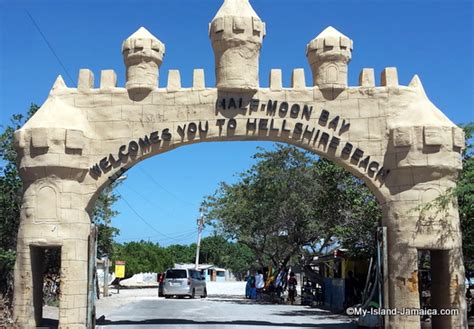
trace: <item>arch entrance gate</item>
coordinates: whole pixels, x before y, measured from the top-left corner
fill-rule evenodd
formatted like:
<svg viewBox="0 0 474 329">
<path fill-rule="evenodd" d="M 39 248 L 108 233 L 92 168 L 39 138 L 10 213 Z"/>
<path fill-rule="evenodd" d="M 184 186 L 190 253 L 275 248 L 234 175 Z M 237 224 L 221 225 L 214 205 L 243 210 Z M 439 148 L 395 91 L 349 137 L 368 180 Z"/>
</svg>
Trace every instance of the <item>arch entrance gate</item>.
<svg viewBox="0 0 474 329">
<path fill-rule="evenodd" d="M 330 26 L 307 44 L 306 52 L 313 76 L 312 86 L 306 85 L 303 68 L 293 70 L 290 88 L 282 87 L 281 70 L 271 70 L 269 88 L 259 88 L 258 59 L 265 32 L 265 25 L 246 0 L 226 0 L 208 27 L 215 56 L 216 88 L 205 87 L 203 70 L 194 70 L 192 87 L 182 88 L 178 71 L 170 70 L 166 87 L 158 88 L 158 74 L 166 46 L 142 27 L 123 42 L 122 51 L 126 68 L 126 88 L 116 86 L 116 75 L 113 70 L 101 71 L 99 88 L 94 87 L 93 73 L 86 69 L 80 70 L 77 88 L 67 87 L 59 75 L 46 101 L 39 110 L 14 136 L 24 190 L 15 269 L 14 314 L 21 328 L 32 328 L 41 317 L 41 302 L 36 303 L 34 249 L 40 247 L 61 247 L 62 294 L 60 300 L 59 324 L 63 328 L 82 328 L 86 327 L 88 282 L 88 241 L 90 233 L 90 212 L 100 191 L 126 170 L 145 158 L 171 150 L 182 145 L 200 142 L 237 140 L 260 140 L 279 141 L 299 146 L 335 162 L 363 180 L 377 197 L 383 209 L 383 225 L 388 228 L 388 308 L 419 308 L 417 250 L 434 250 L 432 300 L 433 307 L 459 309 L 459 315 L 436 318 L 434 323 L 440 328 L 460 328 L 466 326 L 464 294 L 464 272 L 461 250 L 461 236 L 458 212 L 454 205 L 441 215 L 420 213 L 417 207 L 453 187 L 461 162 L 460 152 L 464 146 L 464 133 L 430 102 L 417 75 L 408 86 L 399 86 L 396 68 L 385 68 L 381 74 L 381 85 L 376 87 L 373 69 L 362 69 L 358 86 L 347 86 L 348 64 L 351 58 L 353 41 Z M 391 316 L 389 322 L 390 328 L 420 328 L 419 316 Z"/>
</svg>

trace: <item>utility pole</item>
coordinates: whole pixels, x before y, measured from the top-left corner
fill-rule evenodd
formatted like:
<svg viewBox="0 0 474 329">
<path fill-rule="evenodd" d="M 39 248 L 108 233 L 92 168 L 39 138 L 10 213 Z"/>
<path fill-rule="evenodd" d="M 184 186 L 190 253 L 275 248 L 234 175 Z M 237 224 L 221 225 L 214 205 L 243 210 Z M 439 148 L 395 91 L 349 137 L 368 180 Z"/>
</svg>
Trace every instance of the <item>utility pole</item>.
<svg viewBox="0 0 474 329">
<path fill-rule="evenodd" d="M 203 229 L 204 223 L 204 218 L 202 210 L 202 207 L 200 210 L 200 216 L 197 220 L 198 230 L 198 234 L 197 245 L 195 263 L 195 269 L 198 270 L 199 260 L 199 256 L 201 240 L 201 234 Z"/>
<path fill-rule="evenodd" d="M 109 286 L 109 277 L 108 279 L 109 273 L 109 259 L 107 256 L 104 260 L 104 272 L 103 293 L 103 297 L 109 297 L 108 284 Z"/>
</svg>

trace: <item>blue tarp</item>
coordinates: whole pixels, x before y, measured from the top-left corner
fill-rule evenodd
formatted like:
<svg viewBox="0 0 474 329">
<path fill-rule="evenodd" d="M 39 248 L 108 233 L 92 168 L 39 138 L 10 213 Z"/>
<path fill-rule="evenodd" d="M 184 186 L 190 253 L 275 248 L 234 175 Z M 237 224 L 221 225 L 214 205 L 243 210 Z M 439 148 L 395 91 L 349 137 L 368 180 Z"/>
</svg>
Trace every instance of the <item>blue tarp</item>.
<svg viewBox="0 0 474 329">
<path fill-rule="evenodd" d="M 324 305 L 334 311 L 338 312 L 344 310 L 345 292 L 345 284 L 344 279 L 324 278 Z"/>
</svg>

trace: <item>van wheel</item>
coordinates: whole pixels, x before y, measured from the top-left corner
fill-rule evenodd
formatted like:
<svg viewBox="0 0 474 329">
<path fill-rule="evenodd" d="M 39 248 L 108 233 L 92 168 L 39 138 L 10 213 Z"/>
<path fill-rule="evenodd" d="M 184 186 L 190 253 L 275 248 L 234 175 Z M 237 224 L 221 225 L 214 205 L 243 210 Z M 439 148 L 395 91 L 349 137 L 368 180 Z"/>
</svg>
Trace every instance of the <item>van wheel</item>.
<svg viewBox="0 0 474 329">
<path fill-rule="evenodd" d="M 171 295 L 164 295 L 164 298 L 167 299 L 171 298 Z"/>
<path fill-rule="evenodd" d="M 190 297 L 192 299 L 196 298 L 195 297 L 195 288 L 194 290 L 193 288 L 192 293 Z"/>
<path fill-rule="evenodd" d="M 207 296 L 207 290 L 205 287 L 204 292 L 204 294 L 200 297 L 202 298 L 206 298 Z"/>
</svg>

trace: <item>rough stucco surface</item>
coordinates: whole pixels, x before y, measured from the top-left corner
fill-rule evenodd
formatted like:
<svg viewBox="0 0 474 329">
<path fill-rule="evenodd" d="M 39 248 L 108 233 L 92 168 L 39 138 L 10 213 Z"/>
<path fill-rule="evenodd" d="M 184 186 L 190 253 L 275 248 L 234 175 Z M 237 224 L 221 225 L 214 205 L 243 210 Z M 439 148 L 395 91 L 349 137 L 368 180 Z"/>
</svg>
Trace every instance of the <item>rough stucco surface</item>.
<svg viewBox="0 0 474 329">
<path fill-rule="evenodd" d="M 18 239 L 15 284 L 14 313 L 21 328 L 35 327 L 33 292 L 32 246 L 61 246 L 62 288 L 59 319 L 61 328 L 84 328 L 87 314 L 87 291 L 88 241 L 90 233 L 90 212 L 101 189 L 139 161 L 183 145 L 207 141 L 252 140 L 280 141 L 299 146 L 334 161 L 364 181 L 377 197 L 383 208 L 383 224 L 388 230 L 388 308 L 403 307 L 419 308 L 417 273 L 417 249 L 428 249 L 440 251 L 434 265 L 440 277 L 434 283 L 434 306 L 460 309 L 460 315 L 436 319 L 438 328 L 465 328 L 464 273 L 461 251 L 461 235 L 457 208 L 451 206 L 446 213 L 420 213 L 417 207 L 453 187 L 461 162 L 460 152 L 464 146 L 464 135 L 426 96 L 419 78 L 415 76 L 407 87 L 399 85 L 396 68 L 386 68 L 380 75 L 381 86 L 376 86 L 373 68 L 361 71 L 359 86 L 347 86 L 347 67 L 353 44 L 351 39 L 330 27 L 307 45 L 307 53 L 313 76 L 313 86 L 306 85 L 303 68 L 293 70 L 291 87 L 282 87 L 281 70 L 271 70 L 269 88 L 260 88 L 258 78 L 258 58 L 266 28 L 246 0 L 226 0 L 210 26 L 209 32 L 216 58 L 216 88 L 205 87 L 203 70 L 194 70 L 192 87 L 181 87 L 180 71 L 170 71 L 166 87 L 157 87 L 158 72 L 164 53 L 164 45 L 143 27 L 125 41 L 122 49 L 127 72 L 126 88 L 116 87 L 116 74 L 111 70 L 102 71 L 98 88 L 93 85 L 93 73 L 86 69 L 79 71 L 78 87 L 68 87 L 59 75 L 43 107 L 15 135 L 21 175 L 25 186 Z M 392 316 L 389 322 L 390 328 L 420 328 L 419 317 Z"/>
</svg>

